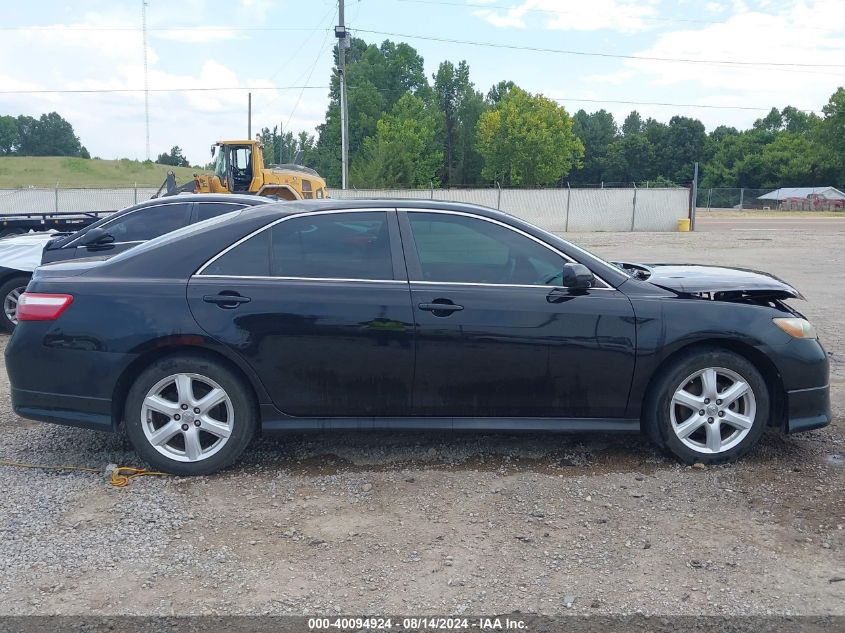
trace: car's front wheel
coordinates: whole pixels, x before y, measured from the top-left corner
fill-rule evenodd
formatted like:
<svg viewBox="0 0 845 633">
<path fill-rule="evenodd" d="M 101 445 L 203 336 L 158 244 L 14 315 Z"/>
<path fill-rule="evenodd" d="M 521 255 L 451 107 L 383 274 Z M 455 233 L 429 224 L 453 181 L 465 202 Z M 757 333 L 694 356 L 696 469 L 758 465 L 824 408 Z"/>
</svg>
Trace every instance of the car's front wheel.
<svg viewBox="0 0 845 633">
<path fill-rule="evenodd" d="M 717 349 L 698 349 L 677 358 L 658 375 L 646 401 L 644 423 L 651 437 L 683 462 L 713 464 L 733 461 L 745 454 L 756 444 L 764 432 L 769 419 L 769 395 L 765 380 L 753 364 L 743 357 L 729 351 Z"/>
<path fill-rule="evenodd" d="M 220 362 L 197 356 L 181 356 L 162 359 L 152 364 L 137 377 L 127 396 L 124 420 L 128 437 L 143 459 L 157 469 L 179 475 L 201 475 L 213 473 L 230 465 L 239 458 L 254 434 L 256 423 L 255 407 L 248 389 L 241 379 Z"/>
</svg>

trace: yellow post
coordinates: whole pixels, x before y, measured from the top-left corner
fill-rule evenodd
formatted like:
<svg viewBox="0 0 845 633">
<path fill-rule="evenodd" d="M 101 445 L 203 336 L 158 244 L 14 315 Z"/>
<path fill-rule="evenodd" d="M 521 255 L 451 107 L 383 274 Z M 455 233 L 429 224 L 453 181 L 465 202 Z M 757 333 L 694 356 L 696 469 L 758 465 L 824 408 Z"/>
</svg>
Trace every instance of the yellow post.
<svg viewBox="0 0 845 633">
<path fill-rule="evenodd" d="M 685 218 L 677 220 L 677 230 L 680 232 L 690 232 L 690 219 Z"/>
</svg>

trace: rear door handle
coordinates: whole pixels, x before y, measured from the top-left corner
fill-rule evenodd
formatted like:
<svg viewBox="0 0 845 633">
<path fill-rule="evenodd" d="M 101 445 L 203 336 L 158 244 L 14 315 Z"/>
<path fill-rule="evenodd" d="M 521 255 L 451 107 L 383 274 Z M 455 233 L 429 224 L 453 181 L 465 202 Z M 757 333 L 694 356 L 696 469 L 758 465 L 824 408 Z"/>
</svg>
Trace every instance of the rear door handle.
<svg viewBox="0 0 845 633">
<path fill-rule="evenodd" d="M 420 303 L 417 307 L 421 310 L 433 312 L 444 312 L 449 313 L 464 310 L 463 306 L 450 303 Z"/>
<path fill-rule="evenodd" d="M 203 301 L 207 303 L 217 304 L 219 306 L 225 308 L 234 308 L 243 303 L 247 303 L 251 301 L 251 298 L 236 294 L 227 294 L 221 293 L 216 295 L 207 295 L 203 296 Z"/>
</svg>

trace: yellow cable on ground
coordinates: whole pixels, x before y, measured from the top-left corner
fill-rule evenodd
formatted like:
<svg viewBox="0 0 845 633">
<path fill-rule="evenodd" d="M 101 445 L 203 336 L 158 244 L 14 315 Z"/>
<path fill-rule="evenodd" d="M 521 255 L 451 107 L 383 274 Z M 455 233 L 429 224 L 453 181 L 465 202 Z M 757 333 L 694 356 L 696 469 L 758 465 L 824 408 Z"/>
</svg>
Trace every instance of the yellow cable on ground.
<svg viewBox="0 0 845 633">
<path fill-rule="evenodd" d="M 142 468 L 138 468 L 118 466 L 111 470 L 110 482 L 113 487 L 126 487 L 132 478 L 149 475 L 160 476 L 166 476 L 168 473 L 153 471 Z M 7 460 L 0 460 L 0 466 L 7 466 L 21 468 L 48 470 L 63 470 L 104 474 L 102 469 L 65 465 L 43 465 L 11 461 Z"/>
<path fill-rule="evenodd" d="M 112 470 L 110 482 L 114 487 L 124 487 L 128 485 L 131 479 L 140 476 L 167 476 L 167 473 L 148 470 L 143 468 L 138 468 L 119 466 Z"/>
</svg>

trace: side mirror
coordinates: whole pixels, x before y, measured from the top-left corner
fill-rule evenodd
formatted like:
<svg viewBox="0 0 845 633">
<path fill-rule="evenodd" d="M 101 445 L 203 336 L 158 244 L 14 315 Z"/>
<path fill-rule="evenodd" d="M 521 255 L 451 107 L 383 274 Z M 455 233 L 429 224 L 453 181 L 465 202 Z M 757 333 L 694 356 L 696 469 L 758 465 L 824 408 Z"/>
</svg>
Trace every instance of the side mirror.
<svg viewBox="0 0 845 633">
<path fill-rule="evenodd" d="M 585 265 L 578 263 L 566 263 L 563 268 L 562 283 L 563 286 L 570 289 L 587 289 L 593 286 L 594 280 L 594 275 Z"/>
<path fill-rule="evenodd" d="M 114 242 L 115 238 L 104 229 L 100 227 L 96 227 L 86 232 L 80 239 L 78 244 L 85 246 L 105 245 Z"/>
</svg>

